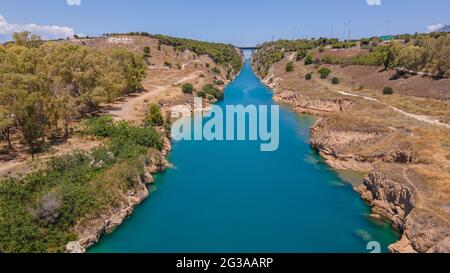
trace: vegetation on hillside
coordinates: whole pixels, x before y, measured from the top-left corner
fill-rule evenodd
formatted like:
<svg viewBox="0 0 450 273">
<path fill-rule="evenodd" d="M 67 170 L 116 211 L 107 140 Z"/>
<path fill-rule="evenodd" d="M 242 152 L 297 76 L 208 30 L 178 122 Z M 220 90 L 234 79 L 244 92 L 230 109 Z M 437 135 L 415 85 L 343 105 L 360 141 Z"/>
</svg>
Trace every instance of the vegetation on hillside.
<svg viewBox="0 0 450 273">
<path fill-rule="evenodd" d="M 162 139 L 152 127 L 135 127 L 125 122 L 114 122 L 111 117 L 104 116 L 89 120 L 86 124 L 86 133 L 102 138 L 107 138 L 105 144 L 88 153 L 80 152 L 74 152 L 68 155 L 52 158 L 44 168 L 21 178 L 10 178 L 0 182 L 0 252 L 63 252 L 65 246 L 68 242 L 78 239 L 73 232 L 74 226 L 96 218 L 125 202 L 128 192 L 141 190 L 141 182 L 145 172 L 145 166 L 150 164 L 149 149 L 162 149 Z"/>
<path fill-rule="evenodd" d="M 379 37 L 365 38 L 360 40 L 348 41 L 340 41 L 337 39 L 330 39 L 324 38 L 308 40 L 297 40 L 293 41 L 283 40 L 263 44 L 262 48 L 256 53 L 253 59 L 253 65 L 260 76 L 265 78 L 271 66 L 284 58 L 286 53 L 297 52 L 297 61 L 303 61 L 306 66 L 315 63 L 320 63 L 344 65 L 354 65 L 383 66 L 387 69 L 396 69 L 400 71 L 421 72 L 425 72 L 438 77 L 448 76 L 450 72 L 450 35 L 447 33 L 432 33 L 430 34 L 415 34 L 411 35 L 405 34 L 395 36 L 396 40 L 383 43 Z M 354 55 L 344 56 L 330 52 L 332 50 L 355 48 L 359 46 L 362 52 Z M 315 53 L 319 53 L 319 57 L 314 57 Z"/>
<path fill-rule="evenodd" d="M 146 32 L 130 32 L 125 35 L 139 36 L 143 36 L 158 39 L 161 45 L 165 45 L 174 47 L 174 49 L 180 51 L 189 50 L 199 55 L 208 55 L 217 63 L 223 66 L 227 71 L 229 76 L 233 71 L 236 75 L 242 68 L 243 63 L 240 55 L 234 46 L 229 44 L 216 43 L 200 41 L 189 39 L 172 37 L 158 34 L 156 35 L 150 34 Z M 105 34 L 105 36 L 111 36 L 118 35 L 120 34 Z"/>
<path fill-rule="evenodd" d="M 69 124 L 75 119 L 87 116 L 97 110 L 102 102 L 110 102 L 122 95 L 140 90 L 141 82 L 145 75 L 145 67 L 142 55 L 136 55 L 124 48 L 115 48 L 105 51 L 100 51 L 94 48 L 74 44 L 53 42 L 37 43 L 35 37 L 30 37 L 23 34 L 17 35 L 16 42 L 0 47 L 0 113 L 5 119 L 0 122 L 0 129 L 2 138 L 9 142 L 10 132 L 14 129 L 19 130 L 24 141 L 32 154 L 39 151 L 45 142 L 46 137 L 57 135 L 61 131 L 66 137 L 70 132 Z"/>
</svg>

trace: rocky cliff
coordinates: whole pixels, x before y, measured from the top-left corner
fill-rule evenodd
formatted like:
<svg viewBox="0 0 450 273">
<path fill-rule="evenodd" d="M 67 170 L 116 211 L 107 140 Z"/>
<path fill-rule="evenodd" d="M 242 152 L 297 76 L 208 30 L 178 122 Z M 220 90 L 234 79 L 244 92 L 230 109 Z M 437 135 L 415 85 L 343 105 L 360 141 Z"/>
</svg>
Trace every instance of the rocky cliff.
<svg viewBox="0 0 450 273">
<path fill-rule="evenodd" d="M 368 202 L 373 208 L 373 212 L 383 216 L 392 221 L 394 227 L 403 232 L 402 239 L 389 247 L 390 251 L 394 253 L 408 253 L 445 252 L 450 252 L 450 238 L 449 231 L 450 227 L 448 223 L 445 219 L 426 208 L 415 205 L 416 202 L 413 191 L 406 185 L 390 179 L 379 170 L 370 173 L 361 186 L 357 189 L 361 194 L 362 198 Z"/>
</svg>

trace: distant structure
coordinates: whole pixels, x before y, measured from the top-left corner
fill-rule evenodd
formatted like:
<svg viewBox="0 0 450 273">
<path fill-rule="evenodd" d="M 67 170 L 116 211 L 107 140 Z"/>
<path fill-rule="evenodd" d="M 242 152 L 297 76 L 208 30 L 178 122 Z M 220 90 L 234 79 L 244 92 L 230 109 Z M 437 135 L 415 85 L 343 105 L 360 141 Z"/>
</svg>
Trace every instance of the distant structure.
<svg viewBox="0 0 450 273">
<path fill-rule="evenodd" d="M 382 35 L 384 36 L 380 36 L 381 41 L 385 42 L 386 41 L 390 41 L 395 39 L 395 36 L 391 35 Z"/>
<path fill-rule="evenodd" d="M 114 44 L 133 44 L 134 42 L 135 41 L 131 38 L 125 37 L 110 37 L 109 39 L 108 37 L 107 43 Z"/>
</svg>

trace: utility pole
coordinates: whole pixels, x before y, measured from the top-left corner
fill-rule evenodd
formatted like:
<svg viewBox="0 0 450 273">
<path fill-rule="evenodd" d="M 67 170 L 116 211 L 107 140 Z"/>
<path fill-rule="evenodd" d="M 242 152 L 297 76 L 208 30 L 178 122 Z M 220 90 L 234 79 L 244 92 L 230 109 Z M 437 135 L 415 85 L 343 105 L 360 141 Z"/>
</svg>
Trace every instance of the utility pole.
<svg viewBox="0 0 450 273">
<path fill-rule="evenodd" d="M 350 40 L 351 36 L 351 19 L 349 19 L 349 25 L 348 36 L 348 40 Z"/>
<path fill-rule="evenodd" d="M 346 31 L 346 22 L 344 22 L 344 28 L 343 41 L 345 41 Z"/>
</svg>

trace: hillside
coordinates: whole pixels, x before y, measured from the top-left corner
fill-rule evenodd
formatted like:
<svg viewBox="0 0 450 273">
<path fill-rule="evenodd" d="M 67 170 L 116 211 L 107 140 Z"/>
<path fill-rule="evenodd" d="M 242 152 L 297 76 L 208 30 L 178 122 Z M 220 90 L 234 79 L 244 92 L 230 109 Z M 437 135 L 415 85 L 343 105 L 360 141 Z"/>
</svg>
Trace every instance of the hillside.
<svg viewBox="0 0 450 273">
<path fill-rule="evenodd" d="M 434 77 L 419 73 L 406 73 L 402 70 L 393 70 L 398 63 L 398 54 L 386 68 L 383 64 L 389 54 L 376 43 L 371 50 L 362 45 L 365 41 L 343 46 L 331 41 L 322 41 L 322 46 L 316 41 L 294 41 L 288 47 L 289 42 L 283 41 L 278 44 L 266 44 L 252 59 L 253 67 L 263 79 L 264 83 L 273 89 L 275 100 L 291 105 L 298 112 L 314 114 L 322 117 L 312 129 L 312 144 L 332 167 L 339 169 L 348 169 L 365 172 L 368 176 L 357 189 L 373 208 L 374 217 L 384 217 L 391 221 L 394 227 L 402 231 L 404 235 L 400 242 L 390 247 L 392 252 L 446 252 L 450 250 L 449 238 L 450 205 L 450 143 L 448 137 L 450 133 L 450 104 L 449 99 L 450 81 L 446 78 Z M 381 53 L 382 59 L 376 60 L 377 52 Z M 420 67 L 432 67 L 427 62 Z M 402 49 L 409 45 L 399 44 Z M 337 65 L 337 60 L 346 62 Z M 450 50 L 442 53 L 449 54 Z"/>
<path fill-rule="evenodd" d="M 42 41 L 23 33 L 15 43 L 0 45 L 0 130 L 1 134 L 0 153 L 0 252 L 83 252 L 98 241 L 105 232 L 112 232 L 133 211 L 134 207 L 149 196 L 148 184 L 153 182 L 153 175 L 170 166 L 165 157 L 171 148 L 167 130 L 172 122 L 167 112 L 171 106 L 179 104 L 192 104 L 194 95 L 204 95 L 207 104 L 222 98 L 224 86 L 239 72 L 240 67 L 236 60 L 242 60 L 241 52 L 231 46 L 189 40 L 189 46 L 195 45 L 195 49 L 176 47 L 156 38 L 133 35 L 116 35 L 109 37 L 55 41 Z"/>
</svg>

